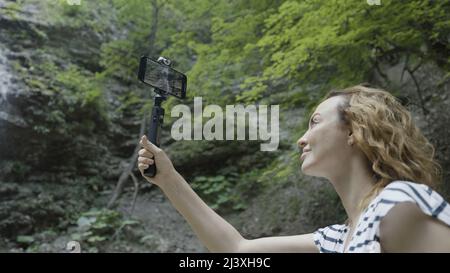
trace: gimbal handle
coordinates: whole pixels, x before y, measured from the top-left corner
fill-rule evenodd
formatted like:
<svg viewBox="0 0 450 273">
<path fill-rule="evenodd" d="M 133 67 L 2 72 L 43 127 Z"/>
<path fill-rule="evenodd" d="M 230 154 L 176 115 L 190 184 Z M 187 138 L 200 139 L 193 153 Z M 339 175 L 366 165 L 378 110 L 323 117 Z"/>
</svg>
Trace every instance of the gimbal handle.
<svg viewBox="0 0 450 273">
<path fill-rule="evenodd" d="M 148 134 L 150 143 L 151 142 L 160 148 L 160 133 L 162 128 L 164 116 L 164 108 L 161 107 L 161 103 L 167 98 L 158 94 L 155 96 L 154 105 L 152 112 L 150 124 L 149 134 Z M 144 175 L 150 177 L 154 177 L 156 174 L 156 161 L 151 165 L 146 169 L 144 171 Z"/>
</svg>

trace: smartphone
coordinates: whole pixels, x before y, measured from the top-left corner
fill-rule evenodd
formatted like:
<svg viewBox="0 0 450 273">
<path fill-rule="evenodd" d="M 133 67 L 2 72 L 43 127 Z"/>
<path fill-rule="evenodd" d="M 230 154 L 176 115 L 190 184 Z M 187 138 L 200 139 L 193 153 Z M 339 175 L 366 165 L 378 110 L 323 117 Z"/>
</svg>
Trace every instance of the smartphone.
<svg viewBox="0 0 450 273">
<path fill-rule="evenodd" d="M 162 95 L 171 95 L 182 99 L 186 97 L 187 78 L 184 74 L 174 69 L 167 65 L 158 62 L 153 60 L 146 56 L 142 56 L 140 60 L 139 70 L 138 75 L 138 79 L 144 83 L 154 87 L 156 92 Z"/>
</svg>

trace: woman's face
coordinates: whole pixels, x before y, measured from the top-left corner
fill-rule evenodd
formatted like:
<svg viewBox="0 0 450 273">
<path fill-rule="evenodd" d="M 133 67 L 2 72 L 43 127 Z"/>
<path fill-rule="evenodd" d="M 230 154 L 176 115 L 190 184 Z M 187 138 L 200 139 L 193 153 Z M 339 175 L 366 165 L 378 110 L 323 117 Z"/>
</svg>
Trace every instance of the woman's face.
<svg viewBox="0 0 450 273">
<path fill-rule="evenodd" d="M 339 119 L 338 106 L 344 101 L 344 97 L 340 96 L 335 96 L 324 101 L 316 108 L 315 112 L 311 115 L 307 132 L 297 141 L 298 145 L 303 148 L 300 160 L 302 161 L 301 169 L 304 174 L 312 176 L 323 177 L 330 179 L 337 175 L 346 168 L 346 160 L 351 158 L 353 151 L 348 141 L 353 141 L 350 130 L 345 128 Z"/>
</svg>

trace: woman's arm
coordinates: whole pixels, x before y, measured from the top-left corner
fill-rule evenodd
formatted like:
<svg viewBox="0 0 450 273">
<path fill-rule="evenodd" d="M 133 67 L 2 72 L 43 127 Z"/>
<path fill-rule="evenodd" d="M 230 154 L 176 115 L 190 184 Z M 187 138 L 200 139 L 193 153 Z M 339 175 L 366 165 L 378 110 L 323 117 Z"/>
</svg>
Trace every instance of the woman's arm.
<svg viewBox="0 0 450 273">
<path fill-rule="evenodd" d="M 168 178 L 160 187 L 166 196 L 168 197 L 172 204 L 187 221 L 205 247 L 212 252 L 236 252 L 244 239 L 237 230 L 206 205 L 178 172 L 175 171 L 166 177 Z"/>
<path fill-rule="evenodd" d="M 382 220 L 380 224 L 380 243 L 384 252 L 450 252 L 450 227 L 444 223 L 425 214 L 421 210 L 416 204 L 410 202 L 406 202 L 397 205 L 389 211 L 389 212 Z"/>
<path fill-rule="evenodd" d="M 152 164 L 156 161 L 157 167 L 157 174 L 154 178 L 150 178 L 143 175 L 147 180 L 159 186 L 164 193 L 178 211 L 187 221 L 206 248 L 213 252 L 318 252 L 314 244 L 312 234 L 293 236 L 272 237 L 249 240 L 245 239 L 241 235 L 234 227 L 221 217 L 204 202 L 193 190 L 180 174 L 176 171 L 167 155 L 160 149 L 152 144 L 143 136 L 140 144 L 145 148 L 140 150 L 138 162 L 141 173 Z"/>
</svg>

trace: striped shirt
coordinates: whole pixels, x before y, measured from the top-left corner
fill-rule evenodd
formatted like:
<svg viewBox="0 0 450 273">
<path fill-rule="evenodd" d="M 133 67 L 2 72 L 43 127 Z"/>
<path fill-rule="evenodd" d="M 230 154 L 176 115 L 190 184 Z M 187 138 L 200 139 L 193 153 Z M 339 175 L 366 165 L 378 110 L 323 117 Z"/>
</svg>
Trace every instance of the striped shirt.
<svg viewBox="0 0 450 273">
<path fill-rule="evenodd" d="M 348 244 L 346 252 L 344 249 L 344 243 L 349 235 L 349 226 L 338 224 L 321 228 L 314 232 L 314 242 L 321 253 L 366 252 L 381 253 L 379 228 L 380 222 L 385 215 L 397 204 L 403 202 L 413 202 L 426 214 L 439 220 L 450 226 L 450 205 L 443 198 L 443 197 L 426 185 L 405 181 L 396 181 L 387 185 L 371 202 L 360 217 L 356 228 L 353 235 Z"/>
</svg>

